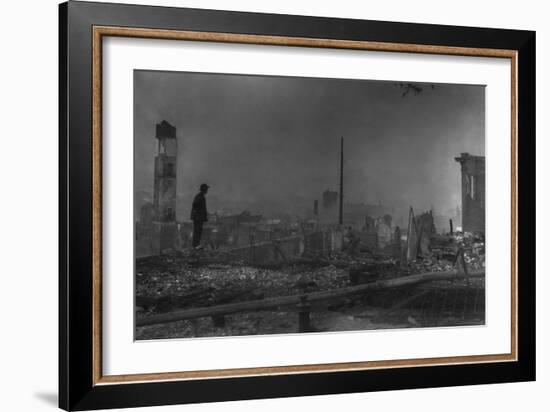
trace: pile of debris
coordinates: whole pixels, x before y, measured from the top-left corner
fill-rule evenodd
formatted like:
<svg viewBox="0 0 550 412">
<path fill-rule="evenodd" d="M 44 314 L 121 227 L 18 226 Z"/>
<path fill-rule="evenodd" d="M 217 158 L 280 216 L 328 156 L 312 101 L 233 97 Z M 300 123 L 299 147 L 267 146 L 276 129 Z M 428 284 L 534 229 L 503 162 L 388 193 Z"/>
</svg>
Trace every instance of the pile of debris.
<svg viewBox="0 0 550 412">
<path fill-rule="evenodd" d="M 455 236 L 460 247 L 462 248 L 468 268 L 475 269 L 485 269 L 485 239 L 483 234 L 477 233 L 465 232 L 463 233 L 459 233 Z"/>
<path fill-rule="evenodd" d="M 458 257 L 463 253 L 465 262 L 468 270 L 483 270 L 485 267 L 485 242 L 484 235 L 480 233 L 462 232 L 456 232 L 452 234 L 436 235 L 431 238 L 430 249 L 430 253 L 409 262 L 409 266 L 411 273 L 435 272 L 456 270 Z"/>
<path fill-rule="evenodd" d="M 302 262 L 288 263 L 285 267 L 269 268 L 256 267 L 229 260 L 224 263 L 219 263 L 206 253 L 201 256 L 202 263 L 194 262 L 182 254 L 173 254 L 140 259 L 136 263 L 136 304 L 139 317 L 179 309 L 195 307 L 205 307 L 280 296 L 293 295 L 306 292 L 330 290 L 348 286 L 348 271 L 344 268 L 328 263 L 321 265 L 311 265 Z"/>
</svg>

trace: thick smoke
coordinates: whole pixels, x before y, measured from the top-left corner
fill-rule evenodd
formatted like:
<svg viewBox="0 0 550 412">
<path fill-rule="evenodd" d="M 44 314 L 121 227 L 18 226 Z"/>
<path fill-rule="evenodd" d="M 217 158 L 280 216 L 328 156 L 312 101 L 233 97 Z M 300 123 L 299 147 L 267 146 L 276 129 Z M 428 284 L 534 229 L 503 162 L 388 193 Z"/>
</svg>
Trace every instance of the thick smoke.
<svg viewBox="0 0 550 412">
<path fill-rule="evenodd" d="M 345 138 L 344 188 L 345 202 L 383 204 L 393 207 L 398 216 L 406 213 L 409 204 L 419 211 L 433 208 L 436 213 L 444 214 L 460 205 L 459 166 L 453 158 L 463 152 L 484 156 L 485 87 L 477 85 L 415 84 L 408 94 L 406 85 L 392 82 L 145 71 L 136 71 L 134 76 L 135 176 L 136 197 L 146 198 L 152 191 L 155 144 L 155 124 L 165 119 L 177 128 L 178 144 L 178 220 L 187 220 L 191 201 L 201 183 L 206 182 L 212 187 L 207 199 L 210 211 L 233 213 L 245 210 L 266 215 L 303 214 L 326 189 L 338 190 L 340 136 Z"/>
</svg>

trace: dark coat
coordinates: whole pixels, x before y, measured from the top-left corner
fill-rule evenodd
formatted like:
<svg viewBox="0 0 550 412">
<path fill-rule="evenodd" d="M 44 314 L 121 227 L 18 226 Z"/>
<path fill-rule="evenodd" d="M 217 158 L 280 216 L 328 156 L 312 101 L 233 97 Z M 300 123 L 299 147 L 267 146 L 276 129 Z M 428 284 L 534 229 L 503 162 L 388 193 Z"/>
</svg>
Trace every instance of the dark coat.
<svg viewBox="0 0 550 412">
<path fill-rule="evenodd" d="M 208 214 L 206 204 L 206 200 L 204 195 L 201 191 L 195 197 L 192 204 L 191 220 L 195 221 L 206 222 L 208 219 Z"/>
</svg>

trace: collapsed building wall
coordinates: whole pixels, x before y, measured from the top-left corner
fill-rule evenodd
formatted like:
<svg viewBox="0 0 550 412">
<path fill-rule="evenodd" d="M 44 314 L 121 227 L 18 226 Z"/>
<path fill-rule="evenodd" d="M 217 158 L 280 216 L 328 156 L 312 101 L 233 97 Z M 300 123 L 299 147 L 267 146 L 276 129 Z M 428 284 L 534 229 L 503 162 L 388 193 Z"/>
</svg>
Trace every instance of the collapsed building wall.
<svg viewBox="0 0 550 412">
<path fill-rule="evenodd" d="M 387 214 L 382 217 L 376 218 L 376 226 L 378 242 L 378 247 L 383 248 L 392 242 L 392 217 Z"/>
<path fill-rule="evenodd" d="M 467 153 L 461 153 L 461 157 L 456 157 L 455 160 L 460 163 L 461 167 L 462 205 L 462 225 L 463 231 L 470 232 L 485 232 L 485 156 L 474 156 Z"/>
<path fill-rule="evenodd" d="M 319 230 L 308 233 L 304 236 L 304 248 L 306 253 L 321 254 L 327 254 L 332 252 L 341 250 L 343 246 L 344 238 L 342 230 L 338 228 L 331 228 L 323 230 Z"/>
<path fill-rule="evenodd" d="M 319 220 L 319 221 L 325 224 L 333 224 L 337 223 L 338 217 L 338 210 L 337 206 L 338 198 L 338 192 L 329 190 L 325 190 L 322 195 L 322 206 L 320 211 L 318 207 L 316 216 Z"/>
<path fill-rule="evenodd" d="M 135 251 L 137 257 L 161 254 L 167 250 L 174 250 L 178 239 L 178 229 L 176 224 L 177 150 L 176 128 L 164 121 L 156 125 L 157 152 L 154 161 L 154 177 L 153 204 L 147 203 L 140 209 L 140 219 L 137 223 L 135 231 L 136 247 Z"/>
</svg>

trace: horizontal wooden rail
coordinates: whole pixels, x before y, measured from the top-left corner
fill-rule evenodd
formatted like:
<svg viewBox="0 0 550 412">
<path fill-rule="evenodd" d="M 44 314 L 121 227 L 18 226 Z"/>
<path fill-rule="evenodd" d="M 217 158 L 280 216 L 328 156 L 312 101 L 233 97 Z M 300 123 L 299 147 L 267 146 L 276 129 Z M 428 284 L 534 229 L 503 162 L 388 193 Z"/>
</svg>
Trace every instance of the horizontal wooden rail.
<svg viewBox="0 0 550 412">
<path fill-rule="evenodd" d="M 467 273 L 451 271 L 443 272 L 432 272 L 378 281 L 361 285 L 334 290 L 317 292 L 297 295 L 278 297 L 206 307 L 197 308 L 150 316 L 136 319 L 136 327 L 167 323 L 203 317 L 211 317 L 222 316 L 240 312 L 267 310 L 279 307 L 299 304 L 304 295 L 309 303 L 314 302 L 342 298 L 364 293 L 368 291 L 396 288 L 435 281 L 452 280 L 480 277 L 484 277 L 486 271 L 482 270 Z"/>
</svg>

